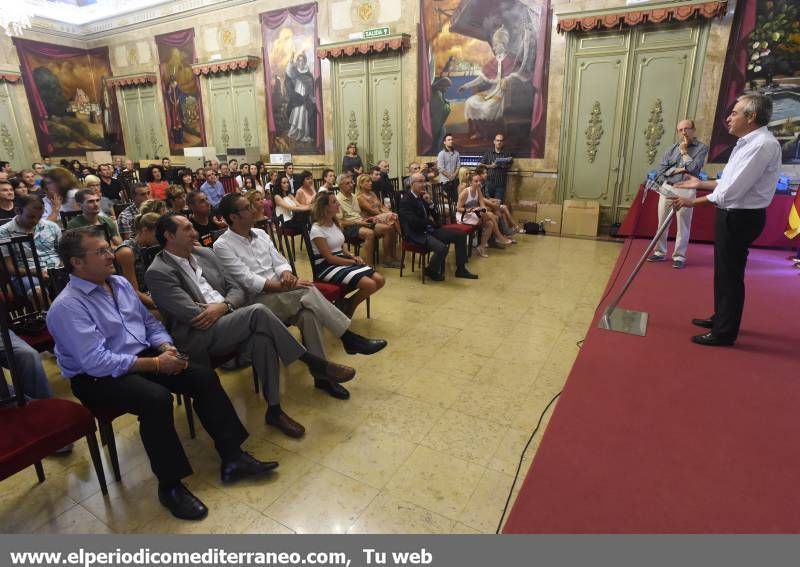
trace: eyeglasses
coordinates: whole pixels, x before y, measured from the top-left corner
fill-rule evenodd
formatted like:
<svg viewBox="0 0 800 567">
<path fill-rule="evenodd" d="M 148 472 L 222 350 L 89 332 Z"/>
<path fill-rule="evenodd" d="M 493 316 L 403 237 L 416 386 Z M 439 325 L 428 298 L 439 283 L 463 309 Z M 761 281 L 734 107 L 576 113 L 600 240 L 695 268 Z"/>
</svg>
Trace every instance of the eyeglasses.
<svg viewBox="0 0 800 567">
<path fill-rule="evenodd" d="M 85 251 L 84 256 L 89 255 L 95 255 L 101 257 L 110 255 L 114 255 L 113 250 L 109 247 L 103 247 L 95 250 Z"/>
</svg>

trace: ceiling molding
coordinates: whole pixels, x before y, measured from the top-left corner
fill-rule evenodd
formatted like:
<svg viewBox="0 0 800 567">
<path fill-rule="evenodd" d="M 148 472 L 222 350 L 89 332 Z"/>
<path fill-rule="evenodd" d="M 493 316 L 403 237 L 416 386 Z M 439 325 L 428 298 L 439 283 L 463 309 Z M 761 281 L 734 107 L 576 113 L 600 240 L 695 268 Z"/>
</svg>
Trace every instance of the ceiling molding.
<svg viewBox="0 0 800 567">
<path fill-rule="evenodd" d="M 76 25 L 57 21 L 37 16 L 32 19 L 32 26 L 31 30 L 42 34 L 82 41 L 91 42 L 138 29 L 145 28 L 181 20 L 190 17 L 218 11 L 225 8 L 241 6 L 253 3 L 257 0 L 183 0 L 144 8 L 135 12 L 129 12 L 115 17 L 98 20 L 81 25 Z"/>
</svg>

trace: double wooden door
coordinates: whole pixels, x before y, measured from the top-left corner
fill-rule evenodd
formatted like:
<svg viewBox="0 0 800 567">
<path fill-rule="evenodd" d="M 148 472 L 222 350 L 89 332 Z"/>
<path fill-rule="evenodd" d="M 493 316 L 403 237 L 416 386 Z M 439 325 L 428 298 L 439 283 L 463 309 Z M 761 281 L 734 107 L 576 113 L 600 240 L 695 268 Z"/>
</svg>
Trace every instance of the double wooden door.
<svg viewBox="0 0 800 567">
<path fill-rule="evenodd" d="M 390 164 L 390 177 L 396 177 L 402 170 L 402 141 L 403 127 L 401 123 L 402 91 L 402 57 L 398 52 L 340 59 L 335 60 L 333 66 L 334 88 L 334 121 L 336 170 L 340 165 L 348 143 L 356 143 L 366 171 L 381 160 L 388 160 Z"/>
<path fill-rule="evenodd" d="M 207 83 L 210 103 L 211 140 L 218 153 L 225 153 L 229 147 L 259 147 L 260 143 L 256 104 L 254 71 L 241 71 L 209 76 Z"/>
<path fill-rule="evenodd" d="M 169 155 L 169 150 L 162 121 L 162 115 L 155 85 L 139 85 L 132 87 L 127 87 L 120 89 L 122 102 L 120 109 L 127 157 L 135 161 L 153 159 L 157 156 L 163 157 Z"/>
<path fill-rule="evenodd" d="M 682 119 L 691 118 L 695 110 L 708 26 L 707 22 L 681 25 L 645 26 L 614 32 L 573 34 L 568 41 L 568 62 L 565 79 L 565 99 L 559 170 L 559 195 L 562 199 L 584 199 L 600 201 L 601 206 L 601 225 L 608 225 L 624 217 L 648 171 L 656 167 L 664 151 L 676 141 L 676 125 Z"/>
</svg>

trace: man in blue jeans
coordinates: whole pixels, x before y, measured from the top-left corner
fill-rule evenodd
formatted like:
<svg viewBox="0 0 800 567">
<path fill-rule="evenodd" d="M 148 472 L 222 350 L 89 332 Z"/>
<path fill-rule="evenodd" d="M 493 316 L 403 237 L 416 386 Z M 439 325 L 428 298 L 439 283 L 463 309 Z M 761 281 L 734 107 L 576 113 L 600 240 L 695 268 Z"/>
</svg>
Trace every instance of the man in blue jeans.
<svg viewBox="0 0 800 567">
<path fill-rule="evenodd" d="M 513 158 L 509 153 L 503 151 L 504 143 L 504 135 L 501 133 L 497 133 L 494 139 L 494 149 L 485 152 L 480 163 L 485 165 L 487 169 L 486 191 L 485 196 L 489 198 L 497 199 L 503 204 L 506 190 L 507 172 L 511 165 Z"/>
</svg>

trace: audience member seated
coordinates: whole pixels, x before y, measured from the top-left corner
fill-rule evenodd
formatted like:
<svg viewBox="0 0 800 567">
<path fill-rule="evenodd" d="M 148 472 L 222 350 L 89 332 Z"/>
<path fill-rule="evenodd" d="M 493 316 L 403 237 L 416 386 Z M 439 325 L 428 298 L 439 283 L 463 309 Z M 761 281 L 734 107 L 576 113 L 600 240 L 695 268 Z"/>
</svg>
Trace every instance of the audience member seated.
<svg viewBox="0 0 800 567">
<path fill-rule="evenodd" d="M 25 182 L 21 178 L 17 177 L 13 177 L 8 181 L 11 183 L 15 193 L 15 196 L 19 197 L 28 195 L 29 193 L 28 188 Z"/>
<path fill-rule="evenodd" d="M 151 297 L 145 279 L 145 273 L 147 269 L 147 260 L 144 256 L 142 248 L 154 246 L 158 243 L 155 230 L 156 224 L 161 216 L 155 213 L 146 213 L 136 217 L 134 235 L 130 238 L 125 240 L 115 251 L 115 258 L 122 276 L 127 279 L 143 304 L 151 311 L 155 311 L 157 307 Z"/>
<path fill-rule="evenodd" d="M 177 213 L 182 213 L 186 207 L 186 193 L 182 187 L 178 185 L 172 185 L 168 188 L 165 201 L 168 212 L 173 211 Z"/>
<path fill-rule="evenodd" d="M 57 247 L 61 236 L 61 230 L 56 223 L 43 219 L 44 206 L 41 199 L 35 195 L 26 195 L 15 200 L 16 217 L 0 227 L 0 240 L 9 239 L 17 236 L 32 235 L 43 278 L 48 280 L 48 269 L 60 266 Z M 27 243 L 23 243 L 27 263 L 21 258 L 6 257 L 6 268 L 11 273 L 15 273 L 14 266 L 15 260 L 17 269 L 22 277 L 13 282 L 18 291 L 28 294 L 39 291 L 39 287 L 43 284 L 37 278 L 31 250 Z M 32 280 L 27 279 L 28 274 L 33 276 Z"/>
<path fill-rule="evenodd" d="M 114 247 L 119 246 L 122 242 L 115 222 L 110 218 L 100 214 L 100 198 L 94 190 L 86 188 L 77 192 L 76 197 L 76 201 L 80 206 L 82 212 L 69 221 L 66 228 L 70 229 L 96 225 L 106 225 L 111 239 L 111 243 Z"/>
<path fill-rule="evenodd" d="M 50 220 L 56 222 L 60 221 L 60 212 L 66 212 L 80 210 L 75 201 L 75 194 L 77 193 L 78 181 L 76 177 L 66 169 L 61 167 L 54 167 L 47 171 L 43 178 L 43 186 L 45 190 L 45 195 L 43 199 L 45 207 L 45 216 Z"/>
<path fill-rule="evenodd" d="M 143 202 L 139 210 L 140 214 L 156 213 L 160 215 L 166 214 L 167 210 L 165 201 L 151 198 Z"/>
<path fill-rule="evenodd" d="M 294 230 L 301 231 L 306 227 L 309 221 L 310 213 L 310 205 L 303 205 L 297 202 L 290 190 L 290 178 L 285 175 L 280 175 L 277 182 L 277 186 L 278 192 L 274 195 L 275 205 L 275 214 L 278 216 L 282 215 L 286 227 Z"/>
<path fill-rule="evenodd" d="M 117 179 L 113 178 L 114 169 L 111 164 L 103 164 L 99 166 L 100 187 L 102 196 L 107 199 L 112 203 L 118 203 L 122 201 L 121 193 L 123 190 L 122 182 Z"/>
<path fill-rule="evenodd" d="M 16 212 L 14 204 L 15 194 L 13 187 L 9 181 L 0 181 L 0 219 L 7 219 L 16 217 Z"/>
<path fill-rule="evenodd" d="M 197 187 L 195 178 L 190 169 L 183 169 L 181 171 L 177 185 L 182 188 L 185 194 L 187 194 L 197 189 Z"/>
<path fill-rule="evenodd" d="M 500 229 L 506 236 L 510 237 L 519 233 L 524 232 L 524 230 L 514 219 L 507 205 L 503 204 L 498 198 L 489 198 L 484 196 L 487 206 L 494 214 L 498 216 Z M 475 173 L 481 176 L 481 189 L 483 193 L 488 175 L 488 169 L 485 165 L 481 164 L 475 168 Z M 464 188 L 471 184 L 471 177 L 467 171 L 464 176 Z"/>
<path fill-rule="evenodd" d="M 200 519 L 207 515 L 207 507 L 183 485 L 181 480 L 191 474 L 192 470 L 174 426 L 172 392 L 187 395 L 203 425 L 213 440 L 221 459 L 221 479 L 225 484 L 244 478 L 261 476 L 277 467 L 278 462 L 261 462 L 241 450 L 241 445 L 248 436 L 215 372 L 206 366 L 182 358 L 174 347 L 171 336 L 143 305 L 126 279 L 114 274 L 113 253 L 99 227 L 89 227 L 67 232 L 59 245 L 59 253 L 70 275 L 70 282 L 53 303 L 47 317 L 48 328 L 56 343 L 55 352 L 62 375 L 70 380 L 73 394 L 88 407 L 112 407 L 138 416 L 140 433 L 153 473 L 158 478 L 158 500 L 180 519 Z"/>
<path fill-rule="evenodd" d="M 480 243 L 476 250 L 479 256 L 486 258 L 488 254 L 486 248 L 490 237 L 495 236 L 496 245 L 503 248 L 515 242 L 505 237 L 500 231 L 497 216 L 490 211 L 481 191 L 481 176 L 473 173 L 471 186 L 461 192 L 458 199 L 456 216 L 459 223 L 482 227 Z"/>
<path fill-rule="evenodd" d="M 315 200 L 312 211 L 312 225 L 310 233 L 316 276 L 319 280 L 344 285 L 351 289 L 357 289 L 357 292 L 341 302 L 340 307 L 348 317 L 352 317 L 358 305 L 383 287 L 385 283 L 384 278 L 359 256 L 355 256 L 343 250 L 345 236 L 340 228 L 337 216 L 340 210 L 339 200 L 329 192 L 323 192 Z"/>
<path fill-rule="evenodd" d="M 205 182 L 200 186 L 200 190 L 207 198 L 208 203 L 214 208 L 218 205 L 225 193 L 223 185 L 219 180 L 217 172 L 212 168 L 207 168 L 205 171 Z"/>
<path fill-rule="evenodd" d="M 375 224 L 372 219 L 365 218 L 362 213 L 357 198 L 353 192 L 354 183 L 351 174 L 343 173 L 338 176 L 337 181 L 339 191 L 335 196 L 339 203 L 340 209 L 338 223 L 348 242 L 363 242 L 361 249 L 362 256 L 372 262 L 375 243 Z"/>
<path fill-rule="evenodd" d="M 317 193 L 314 183 L 313 174 L 309 171 L 305 170 L 299 174 L 299 177 L 301 184 L 296 190 L 294 198 L 298 204 L 310 207 L 312 204 Z"/>
<path fill-rule="evenodd" d="M 284 323 L 297 326 L 300 330 L 308 352 L 322 359 L 326 358 L 322 333 L 322 326 L 326 328 L 341 340 L 346 351 L 350 354 L 373 354 L 386 347 L 386 341 L 367 339 L 348 330 L 351 321 L 334 306 L 309 282 L 298 279 L 292 272 L 290 264 L 277 250 L 268 235 L 262 230 L 253 227 L 252 213 L 245 198 L 232 193 L 223 199 L 220 210 L 229 224 L 229 229 L 218 238 L 214 245 L 214 251 L 228 274 L 247 293 L 248 301 L 265 305 Z M 315 386 L 340 399 L 349 399 L 349 392 L 343 387 L 312 368 Z"/>
<path fill-rule="evenodd" d="M 445 262 L 450 243 L 454 243 L 456 250 L 456 278 L 478 279 L 477 275 L 471 273 L 466 269 L 468 235 L 456 231 L 441 228 L 441 220 L 427 191 L 425 178 L 422 174 L 416 173 L 411 176 L 411 188 L 403 193 L 399 208 L 400 220 L 405 238 L 415 244 L 426 247 L 433 253 L 425 272 L 432 281 L 443 281 Z"/>
<path fill-rule="evenodd" d="M 258 222 L 272 217 L 272 204 L 270 199 L 265 199 L 264 195 L 259 190 L 248 192 L 245 196 L 252 209 L 254 222 Z"/>
<path fill-rule="evenodd" d="M 100 215 L 112 217 L 113 215 L 113 205 L 111 201 L 102 195 L 100 178 L 94 175 L 88 175 L 84 177 L 84 184 L 86 189 L 90 189 L 100 200 Z"/>
<path fill-rule="evenodd" d="M 328 191 L 333 192 L 335 187 L 336 179 L 336 175 L 333 170 L 328 168 L 323 170 L 322 175 L 323 184 L 319 187 L 318 192 L 324 191 Z"/>
<path fill-rule="evenodd" d="M 289 182 L 290 192 L 293 196 L 295 194 L 296 190 L 300 186 L 300 182 L 295 176 L 292 162 L 285 162 L 284 165 L 284 174 L 288 178 Z M 280 187 L 280 182 L 277 186 Z"/>
<path fill-rule="evenodd" d="M 165 199 L 167 190 L 169 183 L 164 177 L 163 171 L 161 167 L 153 164 L 149 169 L 149 180 L 148 185 L 150 189 L 152 197 L 156 199 L 163 200 Z"/>
<path fill-rule="evenodd" d="M 43 196 L 39 192 L 39 188 L 36 182 L 36 174 L 34 170 L 30 169 L 24 169 L 19 172 L 18 177 L 24 184 L 26 188 L 28 194 L 39 194 L 39 196 Z"/>
<path fill-rule="evenodd" d="M 211 217 L 211 206 L 205 193 L 201 191 L 197 191 L 187 195 L 187 203 L 192 214 L 191 218 L 191 222 L 195 230 L 198 234 L 198 238 L 201 240 L 208 235 L 218 230 L 225 228 L 225 224 L 221 223 L 216 219 Z"/>
<path fill-rule="evenodd" d="M 393 198 L 394 189 L 388 177 L 388 162 L 385 160 L 381 160 L 377 166 L 373 167 L 370 173 L 372 181 L 372 189 L 381 201 Z M 386 173 L 380 165 L 380 164 L 386 164 Z"/>
<path fill-rule="evenodd" d="M 373 182 L 370 175 L 362 174 L 357 178 L 357 202 L 362 214 L 366 216 L 369 221 L 375 223 L 373 229 L 376 238 L 383 238 L 383 265 L 387 268 L 400 268 L 401 264 L 397 256 L 397 237 L 400 232 L 399 220 L 397 215 L 384 205 L 380 198 L 373 192 Z M 368 260 L 373 260 L 368 255 Z"/>
<path fill-rule="evenodd" d="M 268 179 L 264 186 L 265 190 L 265 194 L 270 195 L 277 194 L 277 189 L 279 186 L 278 182 L 279 176 L 278 172 L 274 170 L 268 172 Z"/>
<path fill-rule="evenodd" d="M 179 348 L 189 354 L 191 359 L 208 362 L 210 357 L 234 353 L 244 355 L 253 365 L 256 376 L 264 383 L 262 391 L 268 406 L 264 421 L 292 437 L 301 437 L 305 431 L 302 425 L 293 420 L 280 407 L 280 361 L 287 366 L 297 359 L 302 360 L 314 374 L 336 383 L 351 380 L 355 375 L 354 369 L 329 362 L 306 351 L 285 326 L 264 304 L 246 305 L 246 293 L 230 277 L 211 250 L 194 246 L 197 236 L 189 221 L 181 216 L 167 213 L 158 223 L 157 236 L 164 249 L 152 263 L 146 275 L 155 299 Z"/>
</svg>

